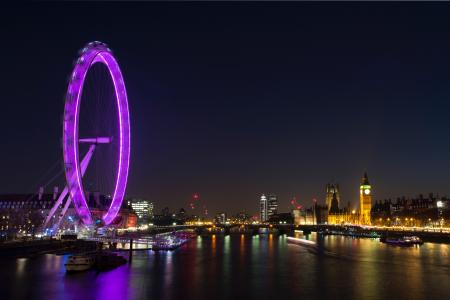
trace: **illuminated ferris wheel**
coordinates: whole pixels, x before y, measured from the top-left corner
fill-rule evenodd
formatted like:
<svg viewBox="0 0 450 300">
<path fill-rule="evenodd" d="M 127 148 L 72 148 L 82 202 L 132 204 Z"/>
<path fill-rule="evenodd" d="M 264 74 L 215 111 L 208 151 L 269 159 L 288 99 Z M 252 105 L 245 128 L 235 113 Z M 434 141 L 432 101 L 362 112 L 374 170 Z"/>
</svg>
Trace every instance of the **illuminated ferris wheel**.
<svg viewBox="0 0 450 300">
<path fill-rule="evenodd" d="M 45 221 L 44 229 L 54 216 L 55 212 L 61 207 L 67 194 L 69 194 L 56 222 L 57 228 L 72 201 L 77 214 L 83 224 L 88 226 L 93 224 L 94 220 L 102 225 L 109 225 L 114 221 L 121 207 L 124 198 L 127 182 L 130 157 L 130 121 L 127 95 L 124 80 L 117 61 L 106 44 L 99 42 L 91 42 L 82 49 L 71 74 L 65 100 L 63 123 L 63 147 L 64 169 L 67 184 Z M 87 196 L 92 189 L 107 196 L 110 202 L 100 220 L 94 219 L 88 205 L 89 200 Z"/>
</svg>

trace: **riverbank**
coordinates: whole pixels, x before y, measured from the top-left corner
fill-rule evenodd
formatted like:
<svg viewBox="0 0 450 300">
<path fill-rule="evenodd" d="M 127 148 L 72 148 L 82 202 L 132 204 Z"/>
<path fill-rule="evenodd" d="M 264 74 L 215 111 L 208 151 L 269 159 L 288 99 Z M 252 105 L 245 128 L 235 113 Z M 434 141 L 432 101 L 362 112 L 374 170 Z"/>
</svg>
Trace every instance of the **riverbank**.
<svg viewBox="0 0 450 300">
<path fill-rule="evenodd" d="M 450 233 L 442 231 L 432 231 L 420 230 L 413 228 L 380 227 L 371 227 L 327 225 L 302 225 L 298 227 L 306 234 L 313 232 L 324 235 L 340 235 L 352 237 L 369 238 L 386 237 L 384 236 L 397 237 L 402 237 L 408 235 L 412 235 L 420 237 L 425 242 L 439 243 L 450 244 Z"/>
</svg>

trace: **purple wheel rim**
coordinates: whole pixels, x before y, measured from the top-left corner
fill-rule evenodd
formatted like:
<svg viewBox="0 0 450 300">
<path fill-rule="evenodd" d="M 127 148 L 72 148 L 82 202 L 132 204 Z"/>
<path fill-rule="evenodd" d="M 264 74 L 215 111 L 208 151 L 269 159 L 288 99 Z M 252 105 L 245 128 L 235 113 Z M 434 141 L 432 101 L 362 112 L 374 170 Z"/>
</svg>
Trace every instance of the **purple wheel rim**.
<svg viewBox="0 0 450 300">
<path fill-rule="evenodd" d="M 118 64 L 111 51 L 106 44 L 99 42 L 92 42 L 82 49 L 71 76 L 66 95 L 63 126 L 63 153 L 67 185 L 77 213 L 85 225 L 91 225 L 93 221 L 85 196 L 84 189 L 81 178 L 78 147 L 78 130 L 80 102 L 86 75 L 93 64 L 98 63 L 104 64 L 108 69 L 114 86 L 118 111 L 117 117 L 119 122 L 119 158 L 114 191 L 109 209 L 102 217 L 104 224 L 108 225 L 114 220 L 118 213 L 122 204 L 124 197 L 127 183 L 130 155 L 130 124 L 127 94 L 122 74 Z"/>
</svg>

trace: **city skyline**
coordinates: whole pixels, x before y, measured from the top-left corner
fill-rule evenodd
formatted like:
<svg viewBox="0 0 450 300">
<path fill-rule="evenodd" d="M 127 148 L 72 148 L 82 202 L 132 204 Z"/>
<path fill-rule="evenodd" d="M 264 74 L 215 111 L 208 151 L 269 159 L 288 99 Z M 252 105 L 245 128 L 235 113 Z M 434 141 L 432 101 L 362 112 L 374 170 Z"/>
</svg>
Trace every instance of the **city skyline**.
<svg viewBox="0 0 450 300">
<path fill-rule="evenodd" d="M 437 3 L 276 1 L 234 2 L 209 1 L 75 2 L 38 2 L 3 5 L 0 11 L 2 106 L 0 110 L 0 250 L 2 299 L 125 299 L 266 300 L 281 299 L 448 299 L 450 255 L 450 127 L 450 1 Z"/>
<path fill-rule="evenodd" d="M 93 20 L 89 25 L 72 23 L 62 12 L 75 15 L 83 9 L 83 4 L 76 5 L 67 13 L 63 7 L 46 5 L 13 6 L 3 11 L 2 28 L 5 44 L 14 45 L 0 50 L 3 57 L 20 56 L 21 60 L 5 61 L 2 82 L 12 82 L 4 87 L 4 104 L 0 117 L 0 127 L 6 146 L 1 149 L 2 167 L 0 193 L 36 192 L 41 178 L 53 164 L 62 158 L 60 116 L 63 109 L 62 97 L 77 49 L 90 40 L 105 40 L 119 56 L 128 87 L 132 120 L 132 156 L 127 197 L 142 197 L 171 208 L 186 207 L 193 193 L 198 192 L 211 211 L 257 212 L 258 195 L 266 191 L 278 195 L 280 211 L 285 211 L 294 195 L 300 205 L 308 206 L 313 198 L 323 202 L 326 182 L 339 182 L 343 201 L 358 205 L 360 175 L 367 170 L 374 185 L 373 200 L 433 193 L 449 196 L 450 162 L 446 150 L 450 142 L 445 137 L 450 126 L 446 121 L 446 111 L 450 111 L 448 82 L 450 43 L 446 37 L 450 32 L 450 21 L 445 17 L 445 6 L 401 6 L 379 3 L 369 11 L 364 5 L 346 5 L 324 8 L 303 4 L 277 6 L 259 5 L 250 9 L 243 6 L 224 8 L 219 11 L 213 7 L 195 6 L 170 8 L 160 4 L 139 4 L 149 10 L 133 13 L 114 23 L 93 18 L 103 7 L 94 3 L 86 16 Z M 113 16 L 118 16 L 129 8 L 112 5 L 104 9 Z M 37 21 L 37 15 L 46 17 L 49 23 Z M 231 15 L 235 21 L 231 24 L 225 22 Z M 32 25 L 34 33 L 26 34 Z M 193 15 L 197 22 L 188 22 Z M 342 16 L 349 22 L 340 22 Z M 56 22 L 61 26 L 48 26 Z"/>
</svg>

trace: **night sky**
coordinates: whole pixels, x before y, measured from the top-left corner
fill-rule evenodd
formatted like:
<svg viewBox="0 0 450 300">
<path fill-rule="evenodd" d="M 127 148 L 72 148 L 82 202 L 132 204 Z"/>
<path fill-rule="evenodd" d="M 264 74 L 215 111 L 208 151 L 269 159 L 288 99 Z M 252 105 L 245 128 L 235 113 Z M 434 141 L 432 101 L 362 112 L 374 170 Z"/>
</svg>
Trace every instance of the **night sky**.
<svg viewBox="0 0 450 300">
<path fill-rule="evenodd" d="M 63 159 L 61 147 L 63 100 L 69 74 L 79 49 L 91 40 L 100 40 L 110 45 L 118 59 L 127 85 L 132 121 L 132 155 L 127 196 L 144 197 L 155 202 L 157 209 L 186 207 L 192 194 L 198 192 L 212 214 L 221 210 L 233 213 L 243 210 L 256 215 L 260 193 L 274 193 L 279 195 L 281 211 L 288 211 L 290 197 L 295 195 L 300 203 L 310 206 L 313 196 L 323 202 L 326 182 L 334 181 L 340 183 L 343 202 L 358 202 L 360 177 L 367 171 L 372 184 L 375 199 L 433 192 L 450 196 L 450 3 L 423 4 L 419 3 L 323 3 L 243 4 L 221 3 L 49 4 L 2 7 L 0 14 L 1 94 L 0 125 L 0 193 L 34 192 L 40 179 L 55 162 Z"/>
</svg>

